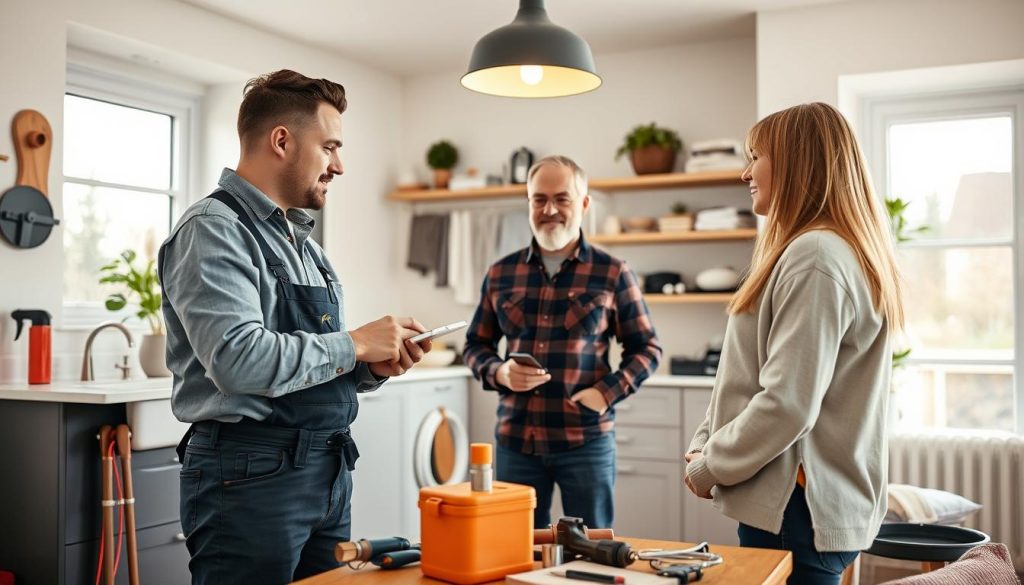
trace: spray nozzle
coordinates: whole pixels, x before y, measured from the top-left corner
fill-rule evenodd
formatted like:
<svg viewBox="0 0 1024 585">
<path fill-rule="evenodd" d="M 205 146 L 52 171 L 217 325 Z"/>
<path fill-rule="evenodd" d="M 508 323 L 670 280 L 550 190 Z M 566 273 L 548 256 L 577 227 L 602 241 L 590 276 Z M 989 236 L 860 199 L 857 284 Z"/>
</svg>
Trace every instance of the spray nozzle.
<svg viewBox="0 0 1024 585">
<path fill-rule="evenodd" d="M 46 325 L 50 325 L 51 316 L 46 310 L 23 310 L 19 309 L 12 312 L 11 317 L 16 321 L 17 325 L 15 340 L 19 339 L 23 325 L 23 321 L 27 320 L 31 321 L 32 326 Z"/>
</svg>

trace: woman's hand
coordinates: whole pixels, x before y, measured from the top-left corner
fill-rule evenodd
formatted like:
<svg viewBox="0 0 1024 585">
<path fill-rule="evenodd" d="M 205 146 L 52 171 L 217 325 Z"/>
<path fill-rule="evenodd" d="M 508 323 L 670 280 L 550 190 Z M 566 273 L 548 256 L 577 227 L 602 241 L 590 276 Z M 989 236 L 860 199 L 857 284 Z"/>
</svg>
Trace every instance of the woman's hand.
<svg viewBox="0 0 1024 585">
<path fill-rule="evenodd" d="M 704 493 L 699 493 L 688 475 L 686 475 L 684 470 L 684 482 L 691 492 L 698 497 L 705 499 L 712 499 L 711 497 L 710 490 Z M 685 459 L 688 464 L 691 462 L 703 457 L 702 452 L 695 452 L 685 454 Z"/>
</svg>

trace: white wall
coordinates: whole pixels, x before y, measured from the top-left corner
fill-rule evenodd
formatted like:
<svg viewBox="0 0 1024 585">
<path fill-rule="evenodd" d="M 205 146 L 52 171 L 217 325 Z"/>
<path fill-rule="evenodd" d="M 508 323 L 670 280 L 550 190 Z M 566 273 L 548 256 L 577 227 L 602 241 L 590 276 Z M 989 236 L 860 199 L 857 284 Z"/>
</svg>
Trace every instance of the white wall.
<svg viewBox="0 0 1024 585">
<path fill-rule="evenodd" d="M 16 18 L 0 18 L 0 53 L 14 57 L 3 60 L 2 70 L 7 81 L 0 90 L 0 119 L 5 125 L 19 109 L 32 108 L 44 113 L 54 130 L 54 150 L 49 174 L 50 196 L 58 217 L 62 216 L 60 191 L 62 108 L 66 63 L 66 38 L 69 22 L 120 37 L 127 43 L 143 43 L 174 54 L 184 62 L 211 63 L 249 76 L 285 67 L 343 83 L 348 89 L 350 108 L 343 119 L 345 176 L 334 184 L 325 213 L 325 245 L 345 283 L 351 324 L 359 324 L 386 312 L 398 312 L 399 299 L 390 272 L 381 268 L 393 264 L 392 240 L 372 233 L 372 229 L 391 225 L 390 210 L 381 202 L 395 175 L 394 162 L 398 158 L 400 130 L 400 84 L 398 79 L 352 62 L 339 55 L 295 43 L 172 0 L 18 0 Z M 14 343 L 10 311 L 17 308 L 44 308 L 60 320 L 62 297 L 62 242 L 59 228 L 42 247 L 32 250 L 18 250 L 4 243 L 0 247 L 0 381 L 24 381 L 28 336 Z M 200 133 L 206 144 L 200 159 L 201 186 L 199 198 L 211 189 L 221 167 L 237 164 L 237 145 L 233 139 L 234 120 L 245 77 L 213 86 L 204 100 L 205 125 Z M 82 332 L 56 330 L 55 335 L 55 378 L 76 378 L 84 339 Z M 13 161 L 0 165 L 0 186 L 13 185 L 17 168 Z M 14 155 L 8 131 L 0 132 L 0 151 Z M 105 333 L 103 346 L 118 353 L 123 342 Z M 362 239 L 373 235 L 377 245 L 361 245 Z M 12 14 L 10 1 L 4 7 L 5 16 Z M 98 377 L 107 371 L 97 363 Z"/>
<path fill-rule="evenodd" d="M 685 45 L 650 51 L 594 55 L 604 83 L 596 92 L 574 97 L 545 100 L 519 100 L 474 94 L 458 85 L 462 70 L 406 80 L 403 93 L 403 169 L 414 169 L 422 181 L 429 178 L 424 159 L 428 145 L 441 138 L 451 139 L 460 151 L 459 172 L 473 165 L 483 172 L 498 173 L 515 148 L 526 145 L 537 155 L 564 154 L 576 159 L 591 177 L 629 176 L 633 174 L 625 157 L 616 163 L 614 155 L 625 134 L 635 125 L 653 122 L 676 129 L 685 142 L 718 138 L 741 139 L 755 118 L 755 59 L 753 38 Z M 455 305 L 451 290 L 434 288 L 432 274 L 424 277 L 406 268 L 407 228 L 413 205 L 393 204 L 399 222 L 395 242 L 398 257 L 392 266 L 403 291 L 403 308 L 428 326 L 471 317 L 474 307 Z M 752 248 L 747 243 L 615 248 L 612 252 L 627 260 L 639 272 L 668 269 L 681 270 L 691 279 L 696 270 L 722 263 L 744 268 Z M 661 372 L 667 372 L 667 355 L 700 352 L 709 337 L 724 332 L 724 306 L 723 305 L 652 306 L 655 323 L 667 353 Z M 666 214 L 672 202 L 682 199 L 695 208 L 727 203 L 749 206 L 749 196 L 743 187 L 618 194 L 612 202 L 620 216 Z M 442 205 L 418 206 L 422 211 L 451 209 Z M 462 336 L 452 339 L 461 346 Z"/>
<path fill-rule="evenodd" d="M 1024 3 L 1019 0 L 876 0 L 869 2 L 847 2 L 802 9 L 759 13 L 757 21 L 757 89 L 759 117 L 790 106 L 810 101 L 822 101 L 837 105 L 839 76 L 1024 58 L 1024 38 L 1019 27 L 1024 21 Z"/>
</svg>

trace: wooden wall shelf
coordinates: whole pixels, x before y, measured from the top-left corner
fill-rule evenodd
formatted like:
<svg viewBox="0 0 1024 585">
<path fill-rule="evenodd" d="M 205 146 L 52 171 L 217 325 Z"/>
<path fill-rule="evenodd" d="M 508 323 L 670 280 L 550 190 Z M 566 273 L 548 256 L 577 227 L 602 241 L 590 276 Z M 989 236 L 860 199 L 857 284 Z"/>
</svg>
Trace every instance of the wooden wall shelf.
<svg viewBox="0 0 1024 585">
<path fill-rule="evenodd" d="M 739 186 L 743 184 L 738 170 L 695 173 L 670 173 L 606 179 L 591 179 L 588 185 L 592 191 L 612 192 L 675 188 L 693 188 L 730 185 Z M 454 191 L 437 189 L 425 190 L 395 191 L 389 196 L 389 200 L 405 202 L 427 202 L 490 199 L 526 196 L 526 185 L 503 185 Z"/>
<path fill-rule="evenodd" d="M 752 228 L 720 231 L 690 231 L 668 232 L 644 232 L 613 234 L 603 234 L 587 235 L 591 243 L 608 246 L 615 245 L 628 245 L 697 242 L 710 242 L 748 240 L 754 240 L 757 235 L 757 230 Z"/>
<path fill-rule="evenodd" d="M 644 300 L 649 304 L 691 304 L 714 303 L 726 303 L 730 302 L 734 293 L 729 292 L 723 293 L 712 293 L 692 292 L 694 293 L 674 294 L 670 295 L 662 294 L 644 294 Z"/>
</svg>

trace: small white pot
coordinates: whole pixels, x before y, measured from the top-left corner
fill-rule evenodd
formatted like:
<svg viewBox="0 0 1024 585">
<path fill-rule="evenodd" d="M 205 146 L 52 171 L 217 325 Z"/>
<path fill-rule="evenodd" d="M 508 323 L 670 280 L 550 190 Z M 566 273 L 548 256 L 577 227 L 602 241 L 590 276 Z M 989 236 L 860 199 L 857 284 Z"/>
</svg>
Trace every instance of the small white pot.
<svg viewBox="0 0 1024 585">
<path fill-rule="evenodd" d="M 166 366 L 166 336 L 163 334 L 156 335 L 152 334 L 144 334 L 142 342 L 139 351 L 139 358 L 140 364 L 147 377 L 170 377 L 171 373 Z"/>
</svg>

